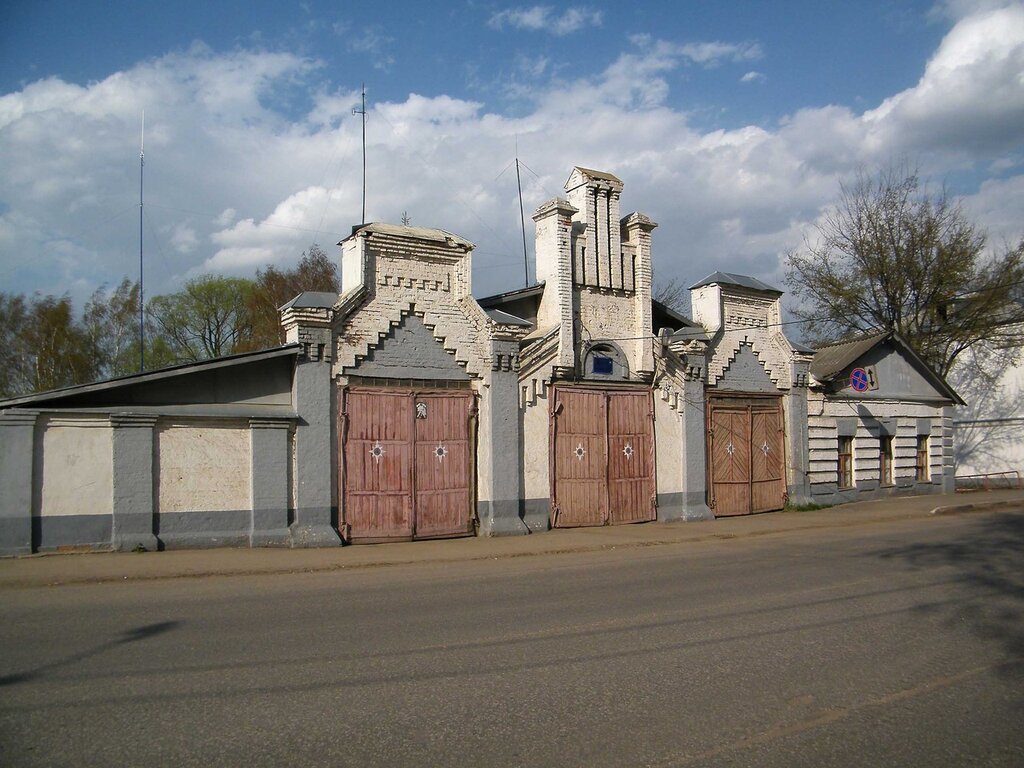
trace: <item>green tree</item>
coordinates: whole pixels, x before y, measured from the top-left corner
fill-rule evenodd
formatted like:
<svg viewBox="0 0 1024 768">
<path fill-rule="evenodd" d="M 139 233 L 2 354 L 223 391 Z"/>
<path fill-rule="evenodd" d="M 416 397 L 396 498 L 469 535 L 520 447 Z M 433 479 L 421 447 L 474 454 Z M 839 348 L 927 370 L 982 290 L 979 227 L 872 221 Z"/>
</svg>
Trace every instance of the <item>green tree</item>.
<svg viewBox="0 0 1024 768">
<path fill-rule="evenodd" d="M 251 333 L 240 349 L 262 349 L 277 346 L 285 341 L 280 323 L 279 308 L 299 294 L 305 291 L 319 291 L 336 293 L 340 292 L 340 282 L 335 264 L 317 244 L 313 244 L 303 255 L 296 267 L 290 270 L 282 270 L 272 265 L 258 271 L 253 289 L 249 295 L 248 310 L 250 318 Z"/>
<path fill-rule="evenodd" d="M 4 398 L 16 396 L 28 392 L 27 357 L 23 336 L 28 314 L 28 309 L 23 296 L 0 292 L 0 397 Z"/>
<path fill-rule="evenodd" d="M 139 372 L 139 284 L 125 277 L 115 289 L 109 292 L 102 287 L 95 292 L 86 304 L 82 316 L 82 327 L 88 338 L 102 378 L 116 377 Z"/>
<path fill-rule="evenodd" d="M 803 249 L 790 253 L 787 283 L 802 303 L 793 313 L 807 321 L 806 328 L 811 341 L 831 341 L 859 332 L 881 329 L 895 330 L 944 377 L 949 374 L 962 354 L 983 342 L 1004 349 L 1019 349 L 1024 339 L 1024 307 L 1019 301 L 1024 280 L 1024 241 L 996 256 L 986 255 L 986 235 L 968 220 L 959 203 L 942 191 L 933 195 L 922 185 L 916 171 L 897 165 L 870 177 L 861 172 L 852 184 L 842 186 L 839 202 L 827 211 L 818 227 L 818 237 L 806 240 Z"/>
<path fill-rule="evenodd" d="M 247 305 L 254 285 L 249 279 L 207 275 L 188 281 L 178 293 L 153 297 L 147 305 L 148 324 L 154 336 L 152 342 L 154 353 L 161 359 L 153 361 L 155 365 L 186 362 L 195 362 L 240 351 L 251 336 L 251 323 Z"/>
</svg>

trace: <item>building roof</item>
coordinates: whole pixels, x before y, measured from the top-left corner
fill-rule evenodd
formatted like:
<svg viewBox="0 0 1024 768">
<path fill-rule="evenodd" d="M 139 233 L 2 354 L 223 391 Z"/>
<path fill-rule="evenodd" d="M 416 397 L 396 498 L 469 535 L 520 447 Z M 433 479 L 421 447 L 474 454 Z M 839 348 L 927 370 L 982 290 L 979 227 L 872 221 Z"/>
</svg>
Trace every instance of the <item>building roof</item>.
<svg viewBox="0 0 1024 768">
<path fill-rule="evenodd" d="M 820 347 L 816 351 L 815 356 L 810 367 L 811 374 L 820 381 L 826 382 L 831 380 L 869 351 L 894 334 L 886 331 L 882 331 L 861 336 L 848 340 Z"/>
<path fill-rule="evenodd" d="M 458 246 L 471 251 L 475 247 L 473 243 L 450 232 L 439 229 L 398 225 L 383 223 L 370 223 L 353 229 L 353 236 L 360 233 L 375 234 L 382 234 L 397 237 L 421 240 L 430 242 L 443 243 L 453 246 Z"/>
<path fill-rule="evenodd" d="M 476 299 L 478 303 L 485 308 L 521 299 L 542 295 L 544 290 L 545 283 L 542 281 L 534 285 Z"/>
<path fill-rule="evenodd" d="M 832 381 L 870 351 L 884 343 L 889 343 L 903 353 L 936 390 L 956 403 L 963 406 L 964 402 L 952 387 L 929 365 L 923 360 L 901 336 L 893 331 L 876 331 L 833 344 L 820 347 L 815 354 L 810 366 L 810 373 L 818 380 L 824 383 Z"/>
<path fill-rule="evenodd" d="M 576 166 L 574 168 L 590 178 L 594 179 L 610 181 L 616 182 L 622 185 L 622 181 L 614 175 L 610 173 L 587 168 L 580 166 Z"/>
<path fill-rule="evenodd" d="M 294 343 L 271 349 L 260 350 L 219 357 L 194 363 L 186 363 L 168 367 L 91 383 L 71 386 L 8 399 L 0 401 L 0 408 L 21 407 L 37 405 L 78 395 L 103 392 L 145 383 L 154 382 L 208 370 L 250 363 L 285 356 L 297 356 L 301 345 Z"/>
<path fill-rule="evenodd" d="M 319 308 L 332 308 L 338 299 L 338 294 L 331 292 L 319 292 L 307 291 L 301 293 L 279 308 L 279 312 L 290 308 L 298 309 Z"/>
<path fill-rule="evenodd" d="M 515 325 L 525 327 L 531 327 L 532 323 L 509 313 L 496 309 L 485 309 L 486 314 L 496 323 L 506 325 Z"/>
<path fill-rule="evenodd" d="M 713 284 L 736 286 L 759 291 L 770 292 L 781 296 L 783 292 L 753 277 L 732 273 L 716 271 L 689 287 L 691 290 Z"/>
</svg>

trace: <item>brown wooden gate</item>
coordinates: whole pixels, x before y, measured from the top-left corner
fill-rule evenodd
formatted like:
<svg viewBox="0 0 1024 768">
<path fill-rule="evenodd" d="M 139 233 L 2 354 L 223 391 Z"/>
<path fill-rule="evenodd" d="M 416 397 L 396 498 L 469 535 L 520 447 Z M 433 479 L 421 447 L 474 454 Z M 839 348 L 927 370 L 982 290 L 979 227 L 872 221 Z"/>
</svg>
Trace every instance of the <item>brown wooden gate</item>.
<svg viewBox="0 0 1024 768">
<path fill-rule="evenodd" d="M 476 409 L 472 392 L 426 392 L 350 389 L 345 392 L 342 413 L 344 470 L 341 479 L 343 490 L 343 527 L 351 541 L 367 542 L 398 539 L 447 537 L 473 534 L 471 421 Z"/>
<path fill-rule="evenodd" d="M 551 426 L 552 525 L 558 527 L 592 526 L 650 521 L 656 518 L 655 493 L 653 406 L 650 390 L 604 390 L 556 386 L 552 400 Z"/>
<path fill-rule="evenodd" d="M 780 509 L 785 505 L 786 491 L 784 459 L 784 437 L 781 398 L 722 397 L 710 399 L 708 420 L 709 424 L 708 465 L 710 495 L 709 504 L 716 516 L 738 515 Z"/>
</svg>

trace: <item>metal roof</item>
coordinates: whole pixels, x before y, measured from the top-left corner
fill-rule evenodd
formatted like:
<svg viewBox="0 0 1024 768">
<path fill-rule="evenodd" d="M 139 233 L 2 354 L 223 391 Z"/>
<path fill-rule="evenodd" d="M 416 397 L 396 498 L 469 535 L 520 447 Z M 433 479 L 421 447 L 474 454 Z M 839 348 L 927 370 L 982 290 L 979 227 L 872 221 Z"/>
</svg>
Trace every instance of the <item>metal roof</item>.
<svg viewBox="0 0 1024 768">
<path fill-rule="evenodd" d="M 543 293 L 545 283 L 542 281 L 534 285 L 476 299 L 482 307 L 486 307 L 535 296 L 539 296 Z"/>
<path fill-rule="evenodd" d="M 593 179 L 612 181 L 620 184 L 624 183 L 617 177 L 610 173 L 591 169 L 580 166 L 575 166 L 575 169 L 578 170 L 585 175 Z"/>
<path fill-rule="evenodd" d="M 307 291 L 299 294 L 291 300 L 279 308 L 279 312 L 290 308 L 298 309 L 303 308 L 332 308 L 338 299 L 338 294 L 331 292 L 319 292 Z"/>
<path fill-rule="evenodd" d="M 505 325 L 515 325 L 525 327 L 531 327 L 532 323 L 509 313 L 496 309 L 485 309 L 486 313 L 494 322 Z"/>
<path fill-rule="evenodd" d="M 354 228 L 353 236 L 361 233 L 390 235 L 391 236 L 446 244 L 452 246 L 459 246 L 470 251 L 475 247 L 473 243 L 450 232 L 439 229 L 398 225 L 383 223 L 369 223 L 362 226 Z"/>
<path fill-rule="evenodd" d="M 260 350 L 219 357 L 194 363 L 186 363 L 159 369 L 86 384 L 77 385 L 41 392 L 0 401 L 0 408 L 17 407 L 32 405 L 75 395 L 108 390 L 187 375 L 198 371 L 251 363 L 273 358 L 298 354 L 301 345 L 294 343 L 267 350 Z"/>
<path fill-rule="evenodd" d="M 765 283 L 754 277 L 732 273 L 717 271 L 690 286 L 691 290 L 713 284 L 736 286 L 758 291 L 769 292 L 781 295 L 782 291 Z"/>
<path fill-rule="evenodd" d="M 829 381 L 862 356 L 894 334 L 886 331 L 882 331 L 852 339 L 824 346 L 818 348 L 810 367 L 811 374 L 820 381 L 824 382 Z"/>
</svg>

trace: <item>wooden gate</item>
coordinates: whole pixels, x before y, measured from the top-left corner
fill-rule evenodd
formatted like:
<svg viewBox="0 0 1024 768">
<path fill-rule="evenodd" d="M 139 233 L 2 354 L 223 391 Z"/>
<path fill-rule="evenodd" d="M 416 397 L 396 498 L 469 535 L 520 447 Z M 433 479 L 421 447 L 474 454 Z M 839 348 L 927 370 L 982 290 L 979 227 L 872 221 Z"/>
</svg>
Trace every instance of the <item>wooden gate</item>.
<svg viewBox="0 0 1024 768">
<path fill-rule="evenodd" d="M 593 526 L 651 521 L 656 517 L 655 494 L 653 407 L 650 390 L 603 390 L 556 386 L 552 400 L 551 426 L 552 525 L 558 527 Z"/>
<path fill-rule="evenodd" d="M 345 393 L 341 411 L 344 466 L 342 477 L 344 530 L 350 540 L 367 542 L 398 539 L 450 537 L 473 534 L 471 421 L 476 409 L 472 392 L 421 392 L 351 389 Z"/>
<path fill-rule="evenodd" d="M 711 399 L 709 406 L 708 470 L 710 494 L 709 505 L 717 516 L 739 515 L 779 509 L 785 505 L 786 489 L 784 458 L 784 439 L 781 398 L 724 397 Z"/>
</svg>

